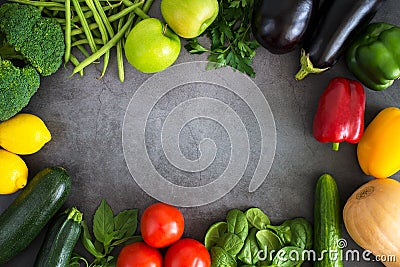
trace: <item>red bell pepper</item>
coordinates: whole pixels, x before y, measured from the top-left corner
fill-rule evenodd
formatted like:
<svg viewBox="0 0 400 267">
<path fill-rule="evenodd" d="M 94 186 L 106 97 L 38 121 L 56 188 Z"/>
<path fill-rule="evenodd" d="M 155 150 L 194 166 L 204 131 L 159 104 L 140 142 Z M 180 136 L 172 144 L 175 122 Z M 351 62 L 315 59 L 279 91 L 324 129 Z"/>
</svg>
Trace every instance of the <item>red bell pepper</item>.
<svg viewBox="0 0 400 267">
<path fill-rule="evenodd" d="M 319 100 L 318 106 L 313 123 L 313 135 L 321 143 L 332 142 L 332 149 L 336 151 L 339 149 L 339 143 L 345 141 L 349 143 L 358 143 L 364 131 L 364 122 L 365 102 L 366 100 L 364 88 L 360 82 L 339 77 L 336 77 L 331 80 L 328 86 L 323 93 Z"/>
</svg>

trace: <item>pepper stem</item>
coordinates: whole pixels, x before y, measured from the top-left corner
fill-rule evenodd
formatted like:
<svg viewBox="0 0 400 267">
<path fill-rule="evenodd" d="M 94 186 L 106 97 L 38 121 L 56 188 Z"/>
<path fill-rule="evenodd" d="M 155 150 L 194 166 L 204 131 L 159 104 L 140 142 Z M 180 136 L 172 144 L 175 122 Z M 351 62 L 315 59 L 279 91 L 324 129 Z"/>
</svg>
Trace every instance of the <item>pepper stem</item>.
<svg viewBox="0 0 400 267">
<path fill-rule="evenodd" d="M 339 149 L 339 145 L 341 144 L 337 142 L 333 142 L 335 143 L 332 143 L 332 150 L 334 151 L 338 151 Z"/>
<path fill-rule="evenodd" d="M 310 59 L 309 54 L 306 54 L 305 50 L 303 49 L 301 49 L 301 56 L 300 58 L 301 68 L 295 76 L 296 80 L 300 80 L 304 79 L 307 75 L 312 73 L 317 74 L 327 70 L 328 68 L 315 68 L 313 65 L 313 64 Z"/>
</svg>

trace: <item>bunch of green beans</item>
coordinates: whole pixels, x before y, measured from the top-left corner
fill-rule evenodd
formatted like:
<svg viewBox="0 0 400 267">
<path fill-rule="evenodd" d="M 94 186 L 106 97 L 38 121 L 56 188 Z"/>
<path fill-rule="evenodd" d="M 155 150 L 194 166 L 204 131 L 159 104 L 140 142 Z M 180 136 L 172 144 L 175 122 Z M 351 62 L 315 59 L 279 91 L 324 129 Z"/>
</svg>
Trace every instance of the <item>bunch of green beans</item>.
<svg viewBox="0 0 400 267">
<path fill-rule="evenodd" d="M 55 18 L 60 23 L 64 30 L 66 51 L 65 49 L 64 60 L 65 64 L 71 62 L 74 66 L 71 76 L 77 73 L 83 74 L 83 69 L 93 63 L 98 63 L 101 58 L 103 61 L 103 66 L 101 74 L 99 78 L 103 77 L 107 69 L 110 57 L 110 51 L 114 46 L 116 49 L 116 54 L 118 70 L 118 75 L 121 82 L 124 82 L 123 48 L 126 39 L 132 27 L 141 20 L 149 17 L 147 13 L 153 3 L 154 0 L 10 0 L 8 1 L 24 4 L 32 5 L 38 7 L 42 12 L 43 16 Z M 74 54 L 80 50 L 81 57 Z M 79 61 L 78 57 L 84 59 Z"/>
</svg>

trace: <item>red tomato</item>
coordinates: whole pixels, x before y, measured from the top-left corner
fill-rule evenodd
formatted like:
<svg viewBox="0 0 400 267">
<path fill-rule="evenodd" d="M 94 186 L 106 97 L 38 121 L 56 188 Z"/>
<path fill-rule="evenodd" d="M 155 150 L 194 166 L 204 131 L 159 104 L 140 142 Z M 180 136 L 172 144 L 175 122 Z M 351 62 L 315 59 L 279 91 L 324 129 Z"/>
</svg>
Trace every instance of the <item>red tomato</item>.
<svg viewBox="0 0 400 267">
<path fill-rule="evenodd" d="M 164 260 L 164 267 L 210 267 L 211 263 L 211 258 L 209 253 L 205 246 L 199 242 L 193 239 L 187 238 L 180 240 L 171 246 L 167 251 Z"/>
<path fill-rule="evenodd" d="M 184 218 L 181 212 L 175 207 L 162 203 L 157 203 L 150 206 L 144 210 L 140 223 L 141 233 L 144 241 L 149 245 L 156 248 L 160 248 L 168 246 L 174 243 L 180 239 L 184 231 Z"/>
<path fill-rule="evenodd" d="M 137 242 L 125 246 L 121 251 L 118 257 L 116 267 L 162 267 L 162 256 L 160 252 L 156 249 L 147 245 L 143 242 Z"/>
</svg>

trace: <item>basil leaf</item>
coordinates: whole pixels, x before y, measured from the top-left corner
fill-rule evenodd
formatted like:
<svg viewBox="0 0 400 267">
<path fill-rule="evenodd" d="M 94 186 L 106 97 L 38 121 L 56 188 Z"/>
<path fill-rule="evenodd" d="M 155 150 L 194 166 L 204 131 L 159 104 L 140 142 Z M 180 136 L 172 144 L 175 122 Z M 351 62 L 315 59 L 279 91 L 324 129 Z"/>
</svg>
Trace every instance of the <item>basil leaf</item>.
<svg viewBox="0 0 400 267">
<path fill-rule="evenodd" d="M 91 238 L 89 230 L 85 221 L 81 221 L 82 229 L 83 229 L 81 239 L 83 244 L 87 251 L 95 257 L 98 258 L 100 258 L 104 256 L 101 252 L 98 251 L 91 240 Z"/>
<path fill-rule="evenodd" d="M 281 267 L 295 267 L 302 262 L 303 262 L 302 257 L 303 249 L 293 246 L 286 246 L 277 252 L 273 260 L 272 264 Z"/>
<path fill-rule="evenodd" d="M 96 239 L 104 244 L 106 243 L 106 236 L 114 232 L 114 216 L 112 211 L 110 207 L 107 202 L 103 199 L 96 211 L 93 218 L 93 232 L 95 236 Z"/>
<path fill-rule="evenodd" d="M 227 223 L 225 222 L 217 222 L 212 225 L 211 225 L 206 234 L 204 240 L 205 247 L 209 250 L 211 249 L 211 247 L 215 246 L 221 237 L 227 230 Z"/>
<path fill-rule="evenodd" d="M 121 212 L 114 217 L 114 221 L 115 239 L 120 239 L 133 236 L 137 229 L 138 221 L 138 211 L 137 209 L 134 209 L 130 210 L 125 210 Z"/>
<path fill-rule="evenodd" d="M 217 246 L 222 248 L 229 254 L 233 257 L 234 257 L 239 253 L 242 248 L 244 244 L 244 243 L 238 235 L 230 233 L 226 233 L 224 234 L 223 234 L 219 241 L 218 240 Z"/>
<path fill-rule="evenodd" d="M 247 219 L 250 225 L 260 230 L 266 229 L 266 226 L 270 224 L 270 221 L 268 217 L 261 209 L 257 208 L 249 208 L 245 213 Z"/>
<path fill-rule="evenodd" d="M 256 264 L 259 260 L 259 249 L 258 244 L 256 238 L 256 233 L 259 231 L 255 228 L 254 228 L 252 229 L 251 229 L 248 236 L 245 241 L 243 248 L 237 256 L 239 260 L 248 265 L 248 266 Z"/>
<path fill-rule="evenodd" d="M 211 263 L 212 261 L 211 267 L 236 267 L 237 265 L 237 263 L 235 259 L 226 252 L 223 248 L 219 247 L 212 247 L 211 250 Z"/>
<path fill-rule="evenodd" d="M 227 231 L 234 234 L 238 235 L 241 239 L 244 242 L 248 234 L 248 224 L 247 219 L 244 213 L 241 211 L 237 209 L 233 209 L 228 212 L 227 217 Z"/>
</svg>

